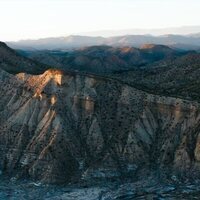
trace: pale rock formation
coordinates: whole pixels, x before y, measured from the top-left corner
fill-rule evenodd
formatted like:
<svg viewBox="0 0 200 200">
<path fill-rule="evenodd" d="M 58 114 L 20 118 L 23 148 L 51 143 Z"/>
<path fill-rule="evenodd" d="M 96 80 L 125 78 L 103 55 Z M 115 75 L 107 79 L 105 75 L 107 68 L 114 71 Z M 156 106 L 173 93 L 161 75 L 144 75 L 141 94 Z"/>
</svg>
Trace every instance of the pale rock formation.
<svg viewBox="0 0 200 200">
<path fill-rule="evenodd" d="M 49 70 L 40 75 L 30 75 L 23 73 L 13 76 L 0 69 L 0 170 L 4 173 L 15 177 L 26 176 L 39 181 L 53 183 L 69 181 L 73 178 L 84 179 L 90 178 L 113 177 L 124 175 L 128 173 L 133 175 L 137 171 L 141 169 L 164 168 L 170 168 L 175 173 L 181 174 L 186 172 L 199 174 L 200 164 L 200 129 L 199 125 L 200 119 L 199 104 L 195 102 L 149 94 L 111 79 L 89 75 L 83 75 L 76 73 L 67 73 L 57 70 Z"/>
</svg>

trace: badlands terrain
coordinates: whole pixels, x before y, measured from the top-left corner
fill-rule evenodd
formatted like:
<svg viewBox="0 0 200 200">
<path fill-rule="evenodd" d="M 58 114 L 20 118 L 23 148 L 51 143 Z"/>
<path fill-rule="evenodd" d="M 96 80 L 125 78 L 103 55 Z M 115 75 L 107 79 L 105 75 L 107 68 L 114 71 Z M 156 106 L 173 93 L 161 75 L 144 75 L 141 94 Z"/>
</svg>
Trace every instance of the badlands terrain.
<svg viewBox="0 0 200 200">
<path fill-rule="evenodd" d="M 44 51 L 37 53 L 23 50 L 17 52 L 11 49 L 5 44 L 1 42 L 0 47 L 0 168 L 1 175 L 0 192 L 1 199 L 100 199 L 104 200 L 117 199 L 198 199 L 199 194 L 200 162 L 200 104 L 199 97 L 200 54 L 195 51 L 179 51 L 163 45 L 145 45 L 139 48 L 96 46 L 68 52 L 60 52 Z M 48 63 L 51 58 L 54 64 Z"/>
</svg>

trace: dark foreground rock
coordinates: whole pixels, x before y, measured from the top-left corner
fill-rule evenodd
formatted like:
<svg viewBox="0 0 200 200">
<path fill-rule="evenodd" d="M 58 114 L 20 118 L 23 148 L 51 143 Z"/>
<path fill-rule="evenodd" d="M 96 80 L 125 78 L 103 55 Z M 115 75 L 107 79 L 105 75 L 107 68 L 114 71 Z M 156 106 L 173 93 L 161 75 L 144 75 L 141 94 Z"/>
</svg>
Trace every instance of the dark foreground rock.
<svg viewBox="0 0 200 200">
<path fill-rule="evenodd" d="M 0 199 L 3 200 L 37 200 L 97 200 L 142 200 L 146 199 L 153 200 L 178 200 L 199 199 L 200 189 L 199 182 L 190 182 L 184 183 L 178 182 L 174 182 L 174 180 L 170 179 L 164 181 L 160 180 L 155 176 L 150 176 L 142 179 L 135 182 L 129 182 L 125 183 L 117 181 L 115 182 L 108 182 L 110 181 L 102 182 L 94 185 L 88 184 L 86 187 L 86 183 L 79 184 L 65 185 L 60 186 L 39 184 L 39 182 L 21 181 L 10 180 L 3 178 L 0 179 Z"/>
</svg>

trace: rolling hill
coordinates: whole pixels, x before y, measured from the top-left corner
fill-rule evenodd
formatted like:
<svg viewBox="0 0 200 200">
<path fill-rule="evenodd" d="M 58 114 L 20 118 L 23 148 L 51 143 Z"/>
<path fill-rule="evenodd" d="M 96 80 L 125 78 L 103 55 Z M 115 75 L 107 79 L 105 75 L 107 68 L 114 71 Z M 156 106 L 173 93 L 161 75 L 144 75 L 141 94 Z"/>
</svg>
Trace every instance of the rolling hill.
<svg viewBox="0 0 200 200">
<path fill-rule="evenodd" d="M 133 68 L 152 63 L 159 60 L 168 59 L 172 59 L 179 56 L 186 54 L 188 52 L 180 52 L 163 45 L 159 45 L 147 44 L 149 45 L 144 45 L 140 48 L 128 47 L 121 47 L 101 46 L 97 46 L 85 47 L 77 50 L 64 52 L 66 51 L 19 51 L 19 53 L 39 62 L 49 65 L 52 65 L 60 69 L 65 70 L 75 70 L 96 73 L 111 73 L 115 71 L 132 69 Z"/>
</svg>

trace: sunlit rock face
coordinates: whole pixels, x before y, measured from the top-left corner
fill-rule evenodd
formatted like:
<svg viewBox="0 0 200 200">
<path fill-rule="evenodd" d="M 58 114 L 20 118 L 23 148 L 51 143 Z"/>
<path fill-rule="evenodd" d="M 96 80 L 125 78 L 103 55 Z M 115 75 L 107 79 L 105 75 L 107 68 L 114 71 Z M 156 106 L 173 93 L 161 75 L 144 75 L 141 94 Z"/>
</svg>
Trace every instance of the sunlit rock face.
<svg viewBox="0 0 200 200">
<path fill-rule="evenodd" d="M 149 170 L 153 167 L 173 169 L 173 173 L 182 174 L 194 173 L 199 176 L 200 162 L 200 133 L 199 124 L 200 116 L 198 103 L 167 97 L 152 95 L 115 81 L 99 77 L 68 73 L 56 70 L 49 70 L 41 75 L 30 75 L 22 73 L 14 76 L 0 70 L 0 169 L 3 173 L 18 177 L 25 177 L 50 183 L 67 182 L 75 178 L 80 179 L 124 176 L 132 174 L 141 169 Z"/>
</svg>

